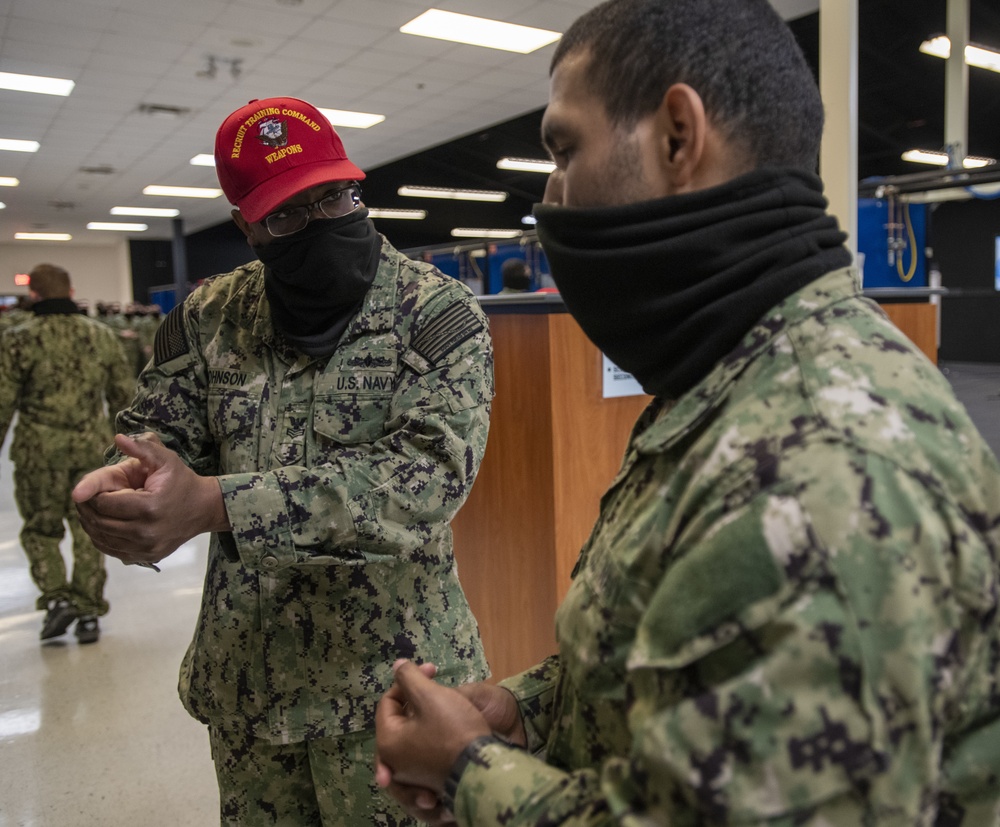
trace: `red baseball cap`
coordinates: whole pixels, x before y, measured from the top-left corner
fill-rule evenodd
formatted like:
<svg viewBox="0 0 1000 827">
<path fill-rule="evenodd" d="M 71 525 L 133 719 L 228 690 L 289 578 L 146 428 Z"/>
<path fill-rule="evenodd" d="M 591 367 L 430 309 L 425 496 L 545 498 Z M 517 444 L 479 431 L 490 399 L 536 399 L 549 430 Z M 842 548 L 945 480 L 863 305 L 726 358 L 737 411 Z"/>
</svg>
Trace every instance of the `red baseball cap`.
<svg viewBox="0 0 1000 827">
<path fill-rule="evenodd" d="M 249 223 L 259 221 L 288 199 L 302 191 L 327 182 L 362 180 L 366 175 L 348 159 L 341 139 L 327 119 L 317 108 L 302 100 L 290 97 L 276 97 L 252 101 L 226 118 L 217 132 L 215 148 L 216 169 L 220 184 L 229 201 L 237 207 Z"/>
</svg>

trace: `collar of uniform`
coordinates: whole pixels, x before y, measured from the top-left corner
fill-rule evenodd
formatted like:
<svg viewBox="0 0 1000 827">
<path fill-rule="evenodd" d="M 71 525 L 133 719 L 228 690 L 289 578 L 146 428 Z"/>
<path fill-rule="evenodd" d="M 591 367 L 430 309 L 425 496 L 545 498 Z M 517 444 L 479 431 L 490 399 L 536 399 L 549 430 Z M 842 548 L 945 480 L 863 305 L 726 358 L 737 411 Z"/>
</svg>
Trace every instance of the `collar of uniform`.
<svg viewBox="0 0 1000 827">
<path fill-rule="evenodd" d="M 373 283 L 366 294 L 359 311 L 349 324 L 341 338 L 343 343 L 361 333 L 378 333 L 391 331 L 395 325 L 396 286 L 400 256 L 383 236 L 382 241 L 382 253 Z M 249 313 L 249 325 L 253 335 L 276 349 L 286 349 L 287 345 L 275 332 L 270 308 L 264 288 L 264 266 L 259 260 L 245 264 L 245 275 L 241 288 L 226 304 L 226 312 L 235 323 L 245 324 Z"/>
<path fill-rule="evenodd" d="M 78 306 L 70 298 L 55 298 L 53 299 L 41 299 L 37 301 L 32 305 L 31 309 L 34 314 L 38 316 L 49 315 L 67 315 L 80 314 L 81 312 Z"/>
<path fill-rule="evenodd" d="M 860 293 L 860 276 L 853 266 L 830 272 L 779 303 L 754 326 L 735 349 L 731 352 L 697 385 L 682 396 L 635 439 L 634 445 L 638 454 L 653 454 L 662 452 L 690 431 L 725 399 L 735 381 L 750 363 L 788 329 L 824 308 Z"/>
<path fill-rule="evenodd" d="M 341 339 L 341 343 L 347 343 L 363 335 L 382 334 L 393 332 L 397 326 L 396 322 L 397 294 L 402 254 L 398 253 L 385 237 L 381 235 L 381 247 L 379 265 L 374 279 L 364 298 L 361 309 L 349 323 Z"/>
</svg>

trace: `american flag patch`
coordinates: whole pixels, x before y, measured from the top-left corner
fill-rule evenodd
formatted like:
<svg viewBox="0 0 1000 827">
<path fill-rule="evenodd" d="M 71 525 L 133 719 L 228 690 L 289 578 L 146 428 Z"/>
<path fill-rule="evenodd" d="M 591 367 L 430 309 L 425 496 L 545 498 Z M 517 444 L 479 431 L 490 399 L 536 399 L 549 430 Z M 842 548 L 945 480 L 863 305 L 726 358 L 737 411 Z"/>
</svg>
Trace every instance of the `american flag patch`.
<svg viewBox="0 0 1000 827">
<path fill-rule="evenodd" d="M 430 363 L 435 364 L 443 357 L 463 342 L 485 329 L 482 322 L 467 304 L 460 300 L 454 302 L 425 327 L 420 330 L 411 342 L 412 349 Z"/>
<path fill-rule="evenodd" d="M 183 322 L 183 305 L 178 305 L 168 314 L 158 329 L 154 342 L 154 364 L 158 366 L 188 353 L 190 349 Z"/>
</svg>

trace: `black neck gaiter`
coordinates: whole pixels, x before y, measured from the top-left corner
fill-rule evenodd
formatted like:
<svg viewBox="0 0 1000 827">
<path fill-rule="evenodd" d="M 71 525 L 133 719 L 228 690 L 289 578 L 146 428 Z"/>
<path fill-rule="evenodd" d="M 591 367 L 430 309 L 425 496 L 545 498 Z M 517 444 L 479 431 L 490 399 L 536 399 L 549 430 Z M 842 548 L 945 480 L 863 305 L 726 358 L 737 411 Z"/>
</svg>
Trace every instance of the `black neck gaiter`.
<svg viewBox="0 0 1000 827">
<path fill-rule="evenodd" d="M 288 341 L 310 355 L 317 356 L 331 354 L 349 321 L 356 313 L 374 278 L 378 265 L 381 242 L 365 208 L 342 218 L 313 220 L 301 231 L 254 248 L 256 255 L 265 265 L 265 289 L 271 308 L 274 325 Z"/>
<path fill-rule="evenodd" d="M 813 280 L 852 261 L 834 217 L 827 215 L 821 180 L 814 175 L 794 170 L 765 169 L 749 173 L 719 186 L 687 194 L 608 208 L 569 208 L 546 205 L 535 206 L 538 234 L 563 300 L 588 337 L 618 366 L 634 375 L 648 394 L 675 399 L 703 379 L 769 309 Z"/>
</svg>

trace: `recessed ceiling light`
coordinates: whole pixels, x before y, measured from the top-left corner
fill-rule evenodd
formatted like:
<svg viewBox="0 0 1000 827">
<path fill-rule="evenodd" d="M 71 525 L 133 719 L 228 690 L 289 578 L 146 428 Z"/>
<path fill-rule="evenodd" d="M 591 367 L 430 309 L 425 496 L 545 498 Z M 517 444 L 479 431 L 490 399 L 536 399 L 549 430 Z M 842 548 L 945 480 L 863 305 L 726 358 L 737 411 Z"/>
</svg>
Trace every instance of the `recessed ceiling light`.
<svg viewBox="0 0 1000 827">
<path fill-rule="evenodd" d="M 144 195 L 201 198 L 209 199 L 218 197 L 223 194 L 221 189 L 209 188 L 151 185 L 146 187 L 142 191 Z"/>
<path fill-rule="evenodd" d="M 60 233 L 42 233 L 20 232 L 15 234 L 15 239 L 22 240 L 47 241 L 69 241 L 73 238 L 70 234 Z"/>
<path fill-rule="evenodd" d="M 546 173 L 552 173 L 556 168 L 556 164 L 552 161 L 541 159 L 535 159 L 513 158 L 508 157 L 500 159 L 497 163 L 497 168 L 504 170 L 522 171 Z"/>
<path fill-rule="evenodd" d="M 975 45 L 967 44 L 965 50 L 965 62 L 970 65 L 996 72 L 1000 72 L 1000 52 Z M 919 48 L 920 52 L 945 59 L 949 58 L 951 53 L 951 44 L 949 36 L 941 35 L 922 42 Z"/>
<path fill-rule="evenodd" d="M 180 214 L 180 210 L 172 208 L 156 208 L 117 206 L 110 209 L 110 214 L 114 215 L 131 216 L 158 217 L 175 217 Z"/>
<path fill-rule="evenodd" d="M 406 185 L 401 187 L 396 191 L 402 196 L 435 198 L 455 200 L 481 201 L 488 202 L 504 202 L 508 196 L 507 192 L 488 190 L 470 190 Z"/>
<path fill-rule="evenodd" d="M 557 40 L 562 36 L 558 32 L 434 9 L 430 9 L 400 28 L 400 32 L 421 36 L 525 54 L 532 52 Z"/>
<path fill-rule="evenodd" d="M 0 209 L 4 209 L 6 208 L 6 204 L 2 202 L 0 202 Z"/>
<path fill-rule="evenodd" d="M 905 151 L 901 156 L 902 160 L 911 162 L 945 166 L 949 163 L 949 157 L 947 153 L 939 151 L 932 151 L 916 149 Z M 967 156 L 963 162 L 964 168 L 975 168 L 984 167 L 996 163 L 995 159 L 977 156 Z"/>
<path fill-rule="evenodd" d="M 523 235 L 523 231 L 519 230 L 501 229 L 471 228 L 455 228 L 451 230 L 452 237 L 467 238 L 480 238 L 509 239 L 518 238 Z"/>
<path fill-rule="evenodd" d="M 213 167 L 216 165 L 214 155 L 210 154 L 206 154 L 202 153 L 195 156 L 190 159 L 190 165 L 207 166 Z"/>
<path fill-rule="evenodd" d="M 0 89 L 63 96 L 68 96 L 72 91 L 75 85 L 74 81 L 68 79 L 0 72 Z"/>
<path fill-rule="evenodd" d="M 537 220 L 535 216 L 529 214 L 522 217 L 521 222 L 526 225 L 537 225 Z"/>
<path fill-rule="evenodd" d="M 0 177 L 0 186 L 9 187 L 17 187 L 20 182 L 16 177 Z"/>
<path fill-rule="evenodd" d="M 148 230 L 148 225 L 141 223 L 103 222 L 91 222 L 86 225 L 87 230 L 115 231 L 136 232 L 140 232 Z"/>
<path fill-rule="evenodd" d="M 28 140 L 6 139 L 0 139 L 0 150 L 16 151 L 23 152 L 37 152 L 40 146 L 39 142 Z"/>
<path fill-rule="evenodd" d="M 366 129 L 384 121 L 385 115 L 324 108 L 318 110 L 335 126 Z"/>
<path fill-rule="evenodd" d="M 426 218 L 427 214 L 425 210 L 398 209 L 388 208 L 370 208 L 368 208 L 370 218 L 392 219 L 405 220 L 422 220 Z"/>
</svg>

